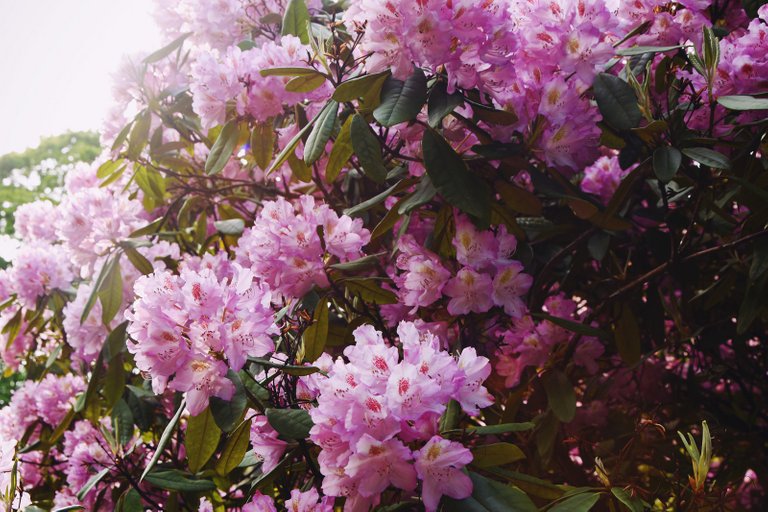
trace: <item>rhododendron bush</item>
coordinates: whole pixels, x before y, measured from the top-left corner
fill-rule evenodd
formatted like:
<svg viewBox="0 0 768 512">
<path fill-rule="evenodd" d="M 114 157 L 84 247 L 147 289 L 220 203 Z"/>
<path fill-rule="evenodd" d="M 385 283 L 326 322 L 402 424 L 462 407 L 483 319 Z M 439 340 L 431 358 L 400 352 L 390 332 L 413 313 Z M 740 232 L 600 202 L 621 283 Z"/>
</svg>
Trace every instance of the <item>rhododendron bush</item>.
<svg viewBox="0 0 768 512">
<path fill-rule="evenodd" d="M 66 174 L 64 200 L 21 207 L 15 230 L 24 241 L 11 266 L 0 273 L 0 349 L 6 372 L 25 376 L 8 405 L 0 410 L 0 492 L 8 510 L 395 511 L 761 510 L 768 473 L 765 334 L 768 323 L 768 145 L 768 7 L 734 1 L 351 0 L 337 3 L 315 0 L 158 0 L 157 18 L 169 44 L 153 53 L 125 58 L 115 85 L 115 104 L 102 131 L 103 152 L 95 164 L 77 166 Z"/>
</svg>

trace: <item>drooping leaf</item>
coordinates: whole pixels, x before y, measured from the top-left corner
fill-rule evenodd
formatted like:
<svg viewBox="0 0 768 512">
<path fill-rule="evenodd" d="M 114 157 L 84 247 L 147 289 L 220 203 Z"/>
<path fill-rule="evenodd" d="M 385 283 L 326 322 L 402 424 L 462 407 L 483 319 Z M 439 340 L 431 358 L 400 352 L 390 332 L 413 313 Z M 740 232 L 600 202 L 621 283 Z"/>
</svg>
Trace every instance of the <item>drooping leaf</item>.
<svg viewBox="0 0 768 512">
<path fill-rule="evenodd" d="M 189 418 L 186 432 L 185 445 L 189 468 L 193 473 L 197 473 L 206 463 L 216 450 L 221 436 L 221 431 L 217 425 L 210 411 L 210 408 L 206 408 L 203 412 L 195 416 Z"/>
<path fill-rule="evenodd" d="M 333 93 L 332 98 L 339 102 L 346 102 L 355 100 L 368 94 L 371 90 L 380 89 L 390 73 L 388 70 L 380 73 L 356 77 L 341 83 Z"/>
<path fill-rule="evenodd" d="M 298 37 L 304 45 L 309 44 L 309 39 L 308 26 L 310 19 L 309 11 L 304 0 L 290 0 L 286 8 L 282 23 L 281 35 L 293 35 Z"/>
<path fill-rule="evenodd" d="M 335 140 L 327 161 L 325 172 L 325 181 L 330 184 L 334 182 L 342 169 L 354 152 L 351 140 L 351 125 L 354 116 L 349 116 L 343 124 Z"/>
<path fill-rule="evenodd" d="M 716 151 L 706 148 L 698 147 L 696 148 L 686 148 L 682 150 L 682 153 L 698 163 L 714 168 L 723 169 L 729 169 L 731 165 L 730 159 L 726 156 Z"/>
<path fill-rule="evenodd" d="M 94 474 L 78 492 L 77 494 L 77 498 L 82 501 L 89 492 L 110 472 L 110 468 L 106 467 L 98 472 L 99 473 Z"/>
<path fill-rule="evenodd" d="M 423 70 L 414 67 L 414 73 L 404 81 L 389 76 L 384 83 L 381 92 L 381 102 L 373 113 L 374 117 L 382 126 L 389 127 L 414 119 L 421 110 L 426 101 L 427 87 L 427 80 Z"/>
<path fill-rule="evenodd" d="M 362 278 L 358 279 L 350 278 L 342 282 L 349 292 L 355 295 L 359 295 L 365 302 L 374 303 L 379 305 L 388 304 L 393 304 L 397 303 L 397 297 L 393 292 L 382 288 L 377 280 L 368 278 Z"/>
<path fill-rule="evenodd" d="M 317 71 L 314 73 L 301 75 L 294 78 L 287 82 L 285 86 L 286 91 L 295 93 L 308 92 L 312 91 L 320 87 L 325 83 L 326 79 L 325 75 Z"/>
<path fill-rule="evenodd" d="M 398 213 L 403 214 L 407 214 L 425 204 L 429 203 L 433 198 L 437 192 L 428 175 L 422 177 L 413 194 L 408 197 L 398 205 Z"/>
<path fill-rule="evenodd" d="M 599 73 L 595 78 L 593 84 L 594 95 L 601 113 L 606 122 L 618 130 L 629 130 L 637 126 L 642 117 L 634 91 L 628 83 L 616 76 L 605 73 Z"/>
<path fill-rule="evenodd" d="M 213 396 L 210 400 L 210 411 L 216 423 L 221 430 L 225 432 L 231 432 L 234 428 L 241 420 L 247 406 L 247 399 L 242 381 L 237 373 L 229 369 L 226 378 L 230 380 L 234 386 L 235 390 L 230 400 L 226 400 Z"/>
<path fill-rule="evenodd" d="M 251 133 L 250 142 L 250 148 L 256 163 L 261 170 L 266 170 L 273 156 L 274 148 L 276 137 L 271 122 L 263 122 L 256 125 Z"/>
<path fill-rule="evenodd" d="M 680 151 L 673 147 L 667 146 L 663 146 L 655 149 L 653 156 L 653 168 L 656 176 L 662 183 L 667 183 L 674 178 L 680 166 L 682 159 Z"/>
<path fill-rule="evenodd" d="M 382 183 L 386 180 L 387 170 L 383 163 L 380 143 L 368 124 L 361 115 L 355 114 L 352 120 L 350 130 L 350 136 L 352 147 L 365 174 L 374 181 Z"/>
<path fill-rule="evenodd" d="M 435 188 L 447 201 L 461 210 L 480 219 L 488 220 L 490 216 L 491 193 L 489 185 L 479 177 L 472 174 L 464 161 L 444 138 L 434 130 L 426 129 L 422 140 L 424 163 L 428 174 Z"/>
<path fill-rule="evenodd" d="M 133 413 L 125 400 L 119 399 L 111 411 L 113 430 L 116 434 L 121 445 L 125 446 L 133 438 L 134 428 Z"/>
<path fill-rule="evenodd" d="M 322 355 L 324 351 L 328 335 L 329 315 L 328 303 L 327 299 L 321 298 L 314 310 L 312 324 L 306 328 L 302 336 L 302 341 L 304 353 L 303 361 L 312 362 Z"/>
<path fill-rule="evenodd" d="M 624 505 L 625 505 L 630 512 L 643 512 L 645 508 L 641 499 L 640 498 L 631 496 L 628 492 L 623 489 L 619 487 L 611 487 L 611 493 Z"/>
<path fill-rule="evenodd" d="M 171 437 L 185 408 L 185 402 L 183 399 L 177 411 L 167 425 L 162 434 L 156 448 L 150 461 L 145 468 L 139 480 L 141 482 L 155 465 L 161 456 L 164 449 Z"/>
<path fill-rule="evenodd" d="M 99 288 L 98 294 L 102 309 L 102 322 L 107 326 L 118 312 L 122 304 L 123 296 L 123 283 L 119 261 L 117 256 L 110 261 L 112 262 L 104 279 Z"/>
<path fill-rule="evenodd" d="M 277 156 L 270 167 L 266 172 L 266 176 L 270 174 L 280 167 L 288 160 L 289 156 L 294 154 L 295 149 L 299 142 L 312 127 L 317 117 L 316 117 L 302 128 L 281 151 Z"/>
<path fill-rule="evenodd" d="M 576 398 L 573 386 L 569 379 L 562 371 L 555 369 L 546 373 L 542 378 L 542 383 L 546 392 L 549 404 L 552 411 L 559 420 L 563 422 L 569 422 L 574 418 L 576 410 Z"/>
<path fill-rule="evenodd" d="M 681 44 L 671 46 L 635 46 L 617 50 L 616 53 L 621 56 L 628 57 L 646 54 L 649 53 L 655 54 L 656 53 L 663 53 L 682 48 Z"/>
<path fill-rule="evenodd" d="M 225 166 L 229 160 L 237 146 L 239 135 L 239 125 L 237 120 L 232 120 L 225 124 L 210 151 L 205 164 L 205 172 L 209 175 L 214 175 L 221 171 Z"/>
<path fill-rule="evenodd" d="M 325 150 L 325 147 L 333 131 L 338 110 L 338 103 L 334 100 L 329 100 L 325 107 L 321 110 L 304 146 L 304 161 L 308 166 L 318 160 Z"/>
<path fill-rule="evenodd" d="M 429 95 L 428 104 L 428 119 L 429 125 L 433 128 L 437 128 L 440 126 L 442 119 L 452 112 L 458 107 L 462 105 L 464 101 L 460 94 L 456 92 L 448 95 L 447 88 L 447 84 L 443 80 L 433 87 Z"/>
<path fill-rule="evenodd" d="M 288 439 L 302 440 L 307 438 L 313 423 L 308 412 L 303 409 L 280 409 L 268 408 L 265 412 L 269 424 L 282 436 Z"/>
<path fill-rule="evenodd" d="M 189 32 L 183 34 L 175 39 L 170 43 L 162 48 L 154 52 L 142 60 L 146 64 L 151 64 L 161 60 L 180 48 L 185 40 L 193 33 Z"/>
<path fill-rule="evenodd" d="M 243 423 L 233 432 L 229 436 L 219 459 L 216 464 L 215 469 L 218 474 L 224 476 L 228 474 L 240 464 L 248 449 L 249 443 L 249 438 L 252 420 L 249 419 Z"/>
</svg>

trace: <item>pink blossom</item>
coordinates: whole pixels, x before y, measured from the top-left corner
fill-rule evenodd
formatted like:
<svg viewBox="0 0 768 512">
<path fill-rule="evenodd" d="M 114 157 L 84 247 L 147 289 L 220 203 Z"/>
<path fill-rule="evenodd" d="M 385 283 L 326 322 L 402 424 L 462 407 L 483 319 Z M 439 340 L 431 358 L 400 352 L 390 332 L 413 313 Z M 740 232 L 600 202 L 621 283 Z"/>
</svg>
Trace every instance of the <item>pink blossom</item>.
<svg viewBox="0 0 768 512">
<path fill-rule="evenodd" d="M 461 444 L 444 439 L 439 436 L 434 436 L 425 444 L 423 448 L 415 453 L 415 468 L 419 478 L 423 481 L 422 496 L 426 511 L 431 512 L 436 512 L 441 496 L 446 495 L 456 499 L 468 498 L 471 494 L 473 486 L 469 477 L 460 470 L 472 461 L 472 453 Z"/>
<path fill-rule="evenodd" d="M 458 315 L 467 314 L 470 312 L 483 313 L 489 310 L 493 305 L 491 294 L 492 286 L 492 278 L 487 274 L 478 272 L 466 267 L 460 270 L 445 286 L 444 291 L 445 295 L 451 298 L 447 308 L 449 313 L 453 315 Z"/>
<path fill-rule="evenodd" d="M 521 297 L 527 293 L 534 279 L 531 276 L 522 272 L 523 268 L 522 264 L 516 261 L 511 261 L 503 267 L 499 268 L 493 280 L 492 300 L 498 306 L 502 306 L 507 314 L 514 318 L 521 318 L 527 309 Z"/>
</svg>

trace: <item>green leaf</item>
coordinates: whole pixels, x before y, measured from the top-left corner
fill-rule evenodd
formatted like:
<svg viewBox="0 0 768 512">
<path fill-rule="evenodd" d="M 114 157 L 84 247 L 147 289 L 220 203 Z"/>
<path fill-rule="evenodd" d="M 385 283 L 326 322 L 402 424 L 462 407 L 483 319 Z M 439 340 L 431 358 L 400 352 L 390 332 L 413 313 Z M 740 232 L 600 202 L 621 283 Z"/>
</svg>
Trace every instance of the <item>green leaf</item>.
<svg viewBox="0 0 768 512">
<path fill-rule="evenodd" d="M 404 81 L 399 80 L 389 76 L 383 84 L 381 92 L 381 103 L 373 110 L 373 116 L 382 126 L 389 127 L 414 119 L 420 112 L 426 100 L 427 88 L 427 80 L 422 68 L 414 68 L 414 73 Z"/>
<path fill-rule="evenodd" d="M 716 151 L 706 148 L 698 147 L 696 148 L 688 148 L 682 149 L 682 153 L 698 163 L 714 168 L 723 169 L 730 169 L 731 165 L 730 159 L 726 156 Z"/>
<path fill-rule="evenodd" d="M 518 446 L 510 443 L 493 443 L 489 444 L 481 445 L 472 448 L 473 459 L 472 464 L 481 468 L 485 468 L 504 465 L 524 459 L 526 456 Z"/>
<path fill-rule="evenodd" d="M 79 491 L 76 495 L 78 499 L 82 501 L 89 492 L 110 472 L 110 468 L 106 467 L 97 473 L 93 475 Z"/>
<path fill-rule="evenodd" d="M 224 432 L 231 432 L 234 428 L 241 420 L 247 406 L 247 399 L 243 384 L 238 374 L 231 370 L 228 370 L 226 378 L 232 381 L 235 388 L 235 392 L 230 400 L 226 400 L 216 397 L 211 397 L 210 402 L 210 409 L 216 423 Z"/>
<path fill-rule="evenodd" d="M 345 272 L 354 272 L 371 268 L 377 265 L 380 261 L 381 257 L 385 255 L 386 251 L 369 255 L 347 262 L 329 265 L 329 268 Z"/>
<path fill-rule="evenodd" d="M 336 120 L 338 109 L 338 103 L 334 100 L 329 100 L 325 107 L 321 110 L 304 146 L 304 161 L 307 165 L 311 165 L 321 157 L 325 150 L 326 145 L 333 131 Z"/>
<path fill-rule="evenodd" d="M 183 399 L 177 411 L 165 428 L 157 445 L 157 447 L 150 461 L 145 468 L 140 478 L 140 482 L 144 480 L 147 475 L 157 462 L 162 454 L 162 452 L 170 439 L 174 431 L 185 408 L 185 402 Z"/>
<path fill-rule="evenodd" d="M 573 386 L 566 375 L 560 370 L 554 369 L 543 376 L 542 381 L 548 400 L 550 407 L 557 418 L 563 422 L 569 422 L 574 418 L 576 410 L 576 397 Z"/>
<path fill-rule="evenodd" d="M 244 457 L 249 445 L 251 424 L 252 420 L 249 419 L 238 427 L 228 438 L 221 455 L 216 464 L 215 469 L 218 474 L 223 476 L 227 475 L 240 464 Z"/>
<path fill-rule="evenodd" d="M 343 213 L 348 216 L 354 216 L 375 206 L 383 202 L 388 197 L 397 191 L 408 187 L 413 184 L 413 180 L 401 180 L 384 191 L 358 204 L 344 210 Z"/>
<path fill-rule="evenodd" d="M 493 425 L 474 427 L 470 427 L 466 429 L 467 433 L 481 435 L 495 435 L 512 432 L 518 432 L 530 430 L 534 428 L 535 424 L 531 422 L 524 422 L 522 423 L 508 423 Z"/>
<path fill-rule="evenodd" d="M 570 497 L 559 502 L 547 511 L 550 512 L 586 512 L 592 509 L 592 508 L 600 498 L 600 494 L 591 492 L 583 492 Z"/>
<path fill-rule="evenodd" d="M 285 90 L 289 92 L 299 93 L 312 91 L 322 86 L 326 82 L 326 77 L 322 73 L 315 71 L 315 73 L 302 75 L 295 77 L 285 84 Z"/>
<path fill-rule="evenodd" d="M 205 171 L 208 175 L 212 175 L 221 171 L 226 165 L 233 153 L 237 145 L 239 137 L 239 125 L 237 120 L 232 120 L 225 124 L 215 142 L 211 148 L 205 164 Z"/>
<path fill-rule="evenodd" d="M 193 473 L 197 473 L 206 463 L 216 450 L 221 436 L 221 432 L 214 419 L 208 406 L 203 412 L 196 416 L 192 416 L 188 420 L 186 432 L 185 445 L 189 468 Z"/>
<path fill-rule="evenodd" d="M 469 475 L 473 484 L 473 492 L 471 497 L 460 501 L 445 497 L 446 512 L 537 512 L 538 508 L 525 493 L 517 487 L 500 483 L 470 471 Z"/>
<path fill-rule="evenodd" d="M 640 498 L 631 496 L 628 492 L 621 488 L 617 487 L 611 487 L 611 493 L 623 504 L 632 512 L 643 512 L 644 508 L 645 508 Z"/>
<path fill-rule="evenodd" d="M 276 157 L 270 168 L 266 172 L 267 176 L 283 165 L 288 159 L 290 155 L 294 154 L 295 149 L 301 139 L 312 127 L 317 117 L 315 117 L 295 135 Z"/>
<path fill-rule="evenodd" d="M 254 128 L 251 134 L 250 141 L 250 148 L 256 163 L 261 170 L 266 170 L 273 156 L 275 141 L 275 132 L 270 121 L 262 123 L 258 123 Z"/>
<path fill-rule="evenodd" d="M 281 35 L 293 35 L 298 37 L 304 45 L 309 44 L 308 24 L 310 20 L 310 15 L 304 0 L 290 0 L 287 6 L 282 22 Z"/>
<path fill-rule="evenodd" d="M 144 110 L 136 116 L 136 120 L 130 132 L 130 135 L 128 139 L 129 144 L 128 146 L 127 155 L 130 160 L 137 160 L 148 140 L 149 132 L 151 124 L 151 112 L 148 110 Z"/>
<path fill-rule="evenodd" d="M 426 129 L 423 136 L 423 154 L 426 170 L 435 188 L 448 202 L 466 213 L 483 220 L 488 220 L 490 216 L 491 190 L 487 183 L 470 172 L 465 161 L 457 154 L 451 146 L 442 136 L 432 129 Z"/>
<path fill-rule="evenodd" d="M 351 126 L 354 116 L 349 116 L 343 124 L 335 140 L 326 165 L 325 174 L 325 181 L 330 184 L 334 182 L 342 169 L 354 152 L 351 141 Z"/>
<path fill-rule="evenodd" d="M 360 114 L 355 114 L 352 120 L 350 130 L 350 136 L 353 149 L 356 154 L 365 174 L 374 181 L 378 183 L 383 183 L 387 175 L 387 170 L 383 163 L 380 143 L 368 124 Z"/>
<path fill-rule="evenodd" d="M 621 308 L 621 313 L 614 326 L 614 338 L 616 342 L 618 351 L 622 359 L 626 364 L 631 366 L 640 361 L 641 355 L 641 345 L 640 330 L 634 314 L 631 308 L 628 304 L 624 304 Z"/>
<path fill-rule="evenodd" d="M 184 34 L 183 34 L 164 47 L 152 53 L 143 60 L 144 64 L 149 64 L 157 62 L 169 55 L 181 47 L 183 43 L 193 32 L 189 32 Z"/>
<path fill-rule="evenodd" d="M 342 281 L 349 292 L 355 295 L 359 295 L 364 301 L 380 305 L 387 304 L 393 304 L 397 303 L 397 297 L 392 291 L 381 288 L 377 280 L 369 278 L 363 278 L 359 279 L 349 278 Z"/>
<path fill-rule="evenodd" d="M 289 439 L 302 440 L 307 438 L 313 423 L 308 412 L 303 409 L 280 409 L 268 408 L 265 412 L 269 424 L 283 437 Z"/>
<path fill-rule="evenodd" d="M 380 73 L 356 77 L 341 83 L 333 93 L 332 98 L 339 102 L 348 102 L 367 95 L 371 90 L 380 89 L 390 74 L 390 71 L 385 71 Z"/>
<path fill-rule="evenodd" d="M 675 45 L 671 46 L 635 46 L 628 48 L 616 50 L 616 54 L 618 55 L 627 57 L 646 54 L 647 53 L 662 53 L 683 48 L 683 45 Z"/>
<path fill-rule="evenodd" d="M 653 166 L 654 172 L 657 178 L 664 183 L 667 183 L 674 178 L 681 164 L 682 158 L 680 151 L 673 147 L 665 146 L 655 149 L 653 156 Z"/>
<path fill-rule="evenodd" d="M 144 510 L 142 506 L 141 495 L 133 488 L 129 488 L 121 497 L 121 502 L 116 512 L 143 512 Z"/>
<path fill-rule="evenodd" d="M 201 492 L 210 491 L 216 489 L 216 485 L 209 480 L 196 480 L 189 477 L 192 476 L 178 470 L 163 470 L 150 473 L 146 476 L 145 480 L 151 484 L 161 488 L 174 491 L 191 492 Z"/>
<path fill-rule="evenodd" d="M 532 317 L 549 321 L 559 326 L 576 333 L 591 336 L 602 338 L 609 338 L 608 333 L 600 329 L 584 324 L 545 313 L 541 312 L 539 313 L 531 313 Z"/>
<path fill-rule="evenodd" d="M 237 236 L 242 234 L 245 228 L 245 224 L 243 219 L 233 218 L 235 219 L 230 219 L 218 221 L 214 221 L 214 225 L 217 231 L 222 234 L 225 235 Z"/>
<path fill-rule="evenodd" d="M 451 94 L 447 94 L 447 84 L 440 80 L 432 89 L 429 96 L 428 105 L 428 123 L 432 128 L 436 128 L 440 126 L 442 119 L 464 103 L 462 96 L 455 92 Z"/>
<path fill-rule="evenodd" d="M 304 161 L 296 157 L 295 153 L 290 153 L 287 158 L 287 162 L 291 170 L 293 176 L 302 182 L 307 183 L 312 182 L 312 168 L 307 165 Z"/>
<path fill-rule="evenodd" d="M 630 85 L 616 76 L 605 73 L 600 73 L 595 78 L 593 85 L 594 94 L 600 111 L 606 122 L 618 130 L 629 130 L 637 126 L 642 117 L 634 91 Z"/>
<path fill-rule="evenodd" d="M 310 362 L 314 361 L 323 354 L 328 336 L 329 316 L 328 299 L 321 298 L 313 313 L 313 322 L 305 330 L 302 336 L 302 341 L 304 353 L 303 361 Z"/>
<path fill-rule="evenodd" d="M 313 366 L 291 365 L 280 364 L 266 359 L 252 357 L 247 360 L 268 368 L 275 368 L 289 375 L 298 376 L 306 376 L 318 372 L 319 368 Z"/>
<path fill-rule="evenodd" d="M 428 175 L 422 177 L 413 194 L 408 197 L 399 204 L 397 210 L 399 214 L 407 214 L 425 204 L 429 203 L 436 194 L 436 190 L 431 181 L 430 177 Z"/>
<path fill-rule="evenodd" d="M 760 313 L 766 307 L 765 294 L 765 290 L 768 283 L 768 274 L 764 274 L 763 277 L 755 281 L 750 281 L 747 286 L 743 301 L 739 310 L 737 325 L 737 333 L 742 334 L 746 332 Z"/>
<path fill-rule="evenodd" d="M 768 109 L 768 98 L 756 98 L 752 96 L 744 95 L 730 95 L 728 96 L 722 96 L 717 99 L 717 102 L 728 109 L 740 111 L 759 110 L 764 110 Z"/>
<path fill-rule="evenodd" d="M 121 397 L 125 388 L 126 380 L 122 357 L 114 357 L 109 363 L 106 374 L 103 388 L 104 404 L 109 412 Z"/>
<path fill-rule="evenodd" d="M 129 244 L 121 243 L 120 245 L 131 263 L 143 275 L 148 275 L 154 272 L 154 268 L 151 262 L 136 249 L 136 248 Z"/>
<path fill-rule="evenodd" d="M 133 415 L 131 410 L 126 401 L 121 398 L 117 402 L 113 408 L 111 413 L 113 430 L 116 434 L 121 445 L 124 446 L 132 439 L 134 431 Z"/>
<path fill-rule="evenodd" d="M 111 262 L 112 263 L 109 267 L 108 272 L 100 286 L 98 294 L 102 309 L 102 322 L 107 326 L 118 312 L 122 304 L 123 296 L 123 283 L 119 261 L 119 257 L 116 256 Z"/>
</svg>

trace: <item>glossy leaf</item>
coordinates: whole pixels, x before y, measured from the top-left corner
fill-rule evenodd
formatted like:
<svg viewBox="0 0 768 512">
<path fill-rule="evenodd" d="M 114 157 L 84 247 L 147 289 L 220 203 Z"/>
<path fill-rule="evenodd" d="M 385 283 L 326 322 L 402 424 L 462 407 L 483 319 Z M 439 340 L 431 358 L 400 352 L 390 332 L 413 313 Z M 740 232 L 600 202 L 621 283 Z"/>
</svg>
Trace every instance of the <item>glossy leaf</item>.
<svg viewBox="0 0 768 512">
<path fill-rule="evenodd" d="M 188 419 L 185 441 L 185 445 L 188 462 L 190 470 L 194 473 L 198 472 L 206 463 L 215 452 L 221 436 L 221 431 L 217 425 L 210 411 L 210 408 L 206 408 L 203 412 Z"/>
<path fill-rule="evenodd" d="M 215 142 L 211 148 L 205 164 L 205 172 L 209 175 L 214 175 L 221 171 L 228 162 L 234 151 L 237 146 L 239 135 L 239 126 L 237 120 L 232 120 L 225 124 Z"/>
<path fill-rule="evenodd" d="M 525 455 L 520 448 L 513 444 L 509 443 L 493 443 L 476 446 L 472 448 L 473 459 L 472 464 L 481 468 L 485 468 L 504 465 L 524 459 Z"/>
<path fill-rule="evenodd" d="M 276 138 L 275 132 L 270 122 L 263 123 L 258 123 L 254 128 L 251 134 L 250 141 L 250 148 L 256 163 L 261 170 L 266 170 L 271 160 L 273 155 Z"/>
<path fill-rule="evenodd" d="M 717 102 L 728 109 L 740 111 L 759 110 L 768 110 L 768 98 L 756 98 L 752 96 L 744 95 L 731 95 L 727 96 L 721 96 L 717 98 Z"/>
<path fill-rule="evenodd" d="M 350 130 L 350 138 L 353 150 L 365 174 L 374 181 L 382 183 L 386 180 L 387 170 L 383 163 L 381 151 L 381 144 L 370 128 L 368 124 L 361 115 L 355 114 L 352 120 Z"/>
<path fill-rule="evenodd" d="M 548 512 L 586 512 L 592 509 L 599 500 L 600 498 L 600 494 L 591 492 L 583 492 L 567 498 L 559 502 L 549 509 Z"/>
<path fill-rule="evenodd" d="M 569 422 L 574 418 L 576 410 L 576 398 L 572 383 L 562 371 L 554 369 L 548 372 L 542 377 L 542 381 L 548 400 L 550 407 L 557 418 L 563 422 Z"/>
<path fill-rule="evenodd" d="M 326 144 L 330 138 L 335 124 L 338 108 L 338 103 L 334 100 L 329 100 L 325 107 L 320 111 L 304 146 L 304 162 L 308 165 L 310 165 L 319 159 L 325 151 Z"/>
<path fill-rule="evenodd" d="M 268 408 L 265 412 L 269 424 L 283 437 L 289 439 L 301 440 L 306 439 L 313 424 L 308 412 L 303 409 L 276 409 Z"/>
<path fill-rule="evenodd" d="M 653 155 L 653 166 L 654 172 L 657 178 L 664 183 L 667 183 L 674 178 L 681 164 L 682 158 L 680 151 L 673 147 L 667 146 L 656 148 Z"/>
<path fill-rule="evenodd" d="M 212 481 L 201 479 L 194 479 L 189 475 L 177 470 L 159 470 L 148 474 L 145 479 L 149 483 L 160 488 L 175 491 L 204 492 L 213 490 L 217 487 Z"/>
<path fill-rule="evenodd" d="M 248 449 L 250 438 L 249 439 L 252 421 L 249 419 L 243 423 L 234 431 L 229 436 L 215 467 L 217 473 L 221 475 L 227 475 L 239 465 L 243 459 Z"/>
<path fill-rule="evenodd" d="M 389 76 L 384 83 L 381 92 L 381 102 L 373 113 L 374 117 L 382 126 L 389 127 L 414 119 L 421 110 L 427 98 L 427 79 L 422 69 L 415 68 L 413 74 L 404 81 Z"/>
<path fill-rule="evenodd" d="M 595 78 L 593 84 L 594 95 L 601 113 L 606 122 L 618 130 L 629 130 L 637 126 L 642 117 L 634 91 L 630 85 L 616 76 L 605 73 L 600 73 Z"/>
<path fill-rule="evenodd" d="M 310 19 L 309 11 L 304 0 L 289 0 L 282 22 L 281 35 L 293 35 L 298 37 L 304 45 L 309 44 L 309 39 L 308 26 Z"/>
<path fill-rule="evenodd" d="M 355 100 L 368 94 L 371 90 L 380 89 L 390 74 L 389 70 L 380 73 L 356 77 L 339 84 L 331 97 L 338 102 L 346 102 Z"/>
<path fill-rule="evenodd" d="M 681 152 L 693 160 L 703 165 L 719 169 L 729 169 L 731 165 L 730 159 L 726 156 L 716 151 L 707 148 L 699 147 L 695 148 L 685 148 Z"/>
<path fill-rule="evenodd" d="M 307 327 L 302 336 L 303 351 L 304 355 L 303 360 L 307 362 L 312 362 L 322 355 L 324 351 L 328 335 L 329 318 L 328 299 L 321 298 L 314 311 L 312 324 Z"/>
</svg>

